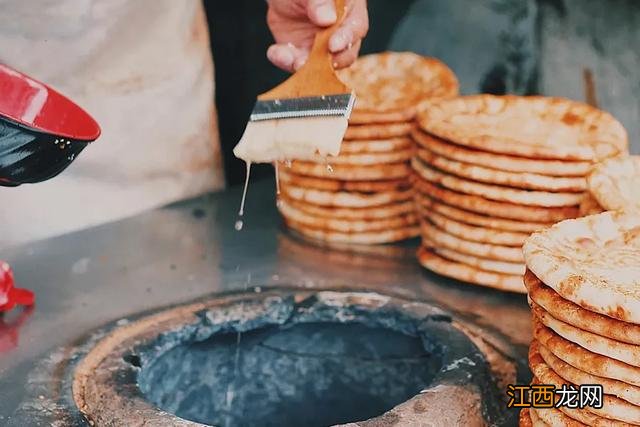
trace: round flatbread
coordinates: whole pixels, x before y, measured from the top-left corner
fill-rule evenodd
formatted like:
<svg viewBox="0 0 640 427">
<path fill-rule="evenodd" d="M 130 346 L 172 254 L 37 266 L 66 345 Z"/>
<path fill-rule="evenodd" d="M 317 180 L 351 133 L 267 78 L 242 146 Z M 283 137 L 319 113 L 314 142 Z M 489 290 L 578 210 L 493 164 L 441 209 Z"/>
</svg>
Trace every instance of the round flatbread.
<svg viewBox="0 0 640 427">
<path fill-rule="evenodd" d="M 631 156 L 612 159 L 606 161 L 597 167 L 588 179 L 590 191 L 599 204 L 606 210 L 640 210 L 640 156 Z"/>
<path fill-rule="evenodd" d="M 357 100 L 351 119 L 351 123 L 363 123 L 378 122 L 394 114 L 406 114 L 400 119 L 409 120 L 413 119 L 417 105 L 426 98 L 448 98 L 458 95 L 458 83 L 454 73 L 443 63 L 437 59 L 425 57 L 409 52 L 385 52 L 360 57 L 348 68 L 338 71 L 339 78 L 356 93 Z"/>
<path fill-rule="evenodd" d="M 530 206 L 550 207 L 578 206 L 582 199 L 581 193 L 568 193 L 520 190 L 514 188 L 480 183 L 464 179 L 442 172 L 431 167 L 418 158 L 414 157 L 411 161 L 412 167 L 423 179 L 461 193 L 483 197 L 491 200 Z"/>
<path fill-rule="evenodd" d="M 342 165 L 338 164 L 334 165 L 299 161 L 293 161 L 289 170 L 294 173 L 300 175 L 340 180 L 354 181 L 373 180 L 371 181 L 382 180 L 407 179 L 412 173 L 412 169 L 410 165 L 406 163 L 367 165 L 353 166 L 355 165 Z"/>
<path fill-rule="evenodd" d="M 636 367 L 640 367 L 640 346 L 624 343 L 594 334 L 590 332 L 572 326 L 555 318 L 534 303 L 532 302 L 531 307 L 532 311 L 543 324 L 567 340 L 573 342 L 590 351 L 631 365 Z"/>
<path fill-rule="evenodd" d="M 578 215 L 578 207 L 550 208 L 527 206 L 510 203 L 492 201 L 479 196 L 474 196 L 452 191 L 432 183 L 414 175 L 412 178 L 414 188 L 420 193 L 438 200 L 450 206 L 455 206 L 473 212 L 494 217 L 515 220 L 520 220 L 530 222 L 556 222 L 571 218 L 576 218 Z"/>
<path fill-rule="evenodd" d="M 345 140 L 372 140 L 392 138 L 403 137 L 407 137 L 415 127 L 414 122 L 402 122 L 400 123 L 372 124 L 366 125 L 351 125 L 348 127 L 344 137 Z"/>
<path fill-rule="evenodd" d="M 561 337 L 552 330 L 544 326 L 535 316 L 533 319 L 533 335 L 538 340 L 557 357 L 567 363 L 583 371 L 598 376 L 618 380 L 636 386 L 640 386 L 640 368 L 635 367 L 611 358 L 589 351 L 578 345 Z"/>
<path fill-rule="evenodd" d="M 372 232 L 354 233 L 344 233 L 312 228 L 291 220 L 285 220 L 285 224 L 290 228 L 302 235 L 309 238 L 317 240 L 336 243 L 357 244 L 371 245 L 396 242 L 413 238 L 419 235 L 419 226 L 413 226 L 397 229 Z"/>
<path fill-rule="evenodd" d="M 531 159 L 523 157 L 504 155 L 469 148 L 454 144 L 428 134 L 419 129 L 413 129 L 412 138 L 421 146 L 441 156 L 461 162 L 468 163 L 509 172 L 537 174 L 541 175 L 563 177 L 586 177 L 593 168 L 593 163 L 589 161 L 574 161 Z"/>
<path fill-rule="evenodd" d="M 304 188 L 328 191 L 341 191 L 373 193 L 377 192 L 400 191 L 409 189 L 411 185 L 407 179 L 398 179 L 383 181 L 350 181 L 312 177 L 294 174 L 285 169 L 280 169 L 278 173 L 279 179 L 281 185 L 291 185 Z"/>
<path fill-rule="evenodd" d="M 425 195 L 420 194 L 416 194 L 417 203 L 421 206 L 426 209 L 467 224 L 500 230 L 520 232 L 529 234 L 533 232 L 541 230 L 551 226 L 554 223 L 528 222 L 511 220 L 494 217 L 486 215 L 478 214 L 441 203 L 434 199 Z"/>
<path fill-rule="evenodd" d="M 401 228 L 416 225 L 418 221 L 416 215 L 412 213 L 404 215 L 375 220 L 361 220 L 330 218 L 311 215 L 290 205 L 283 199 L 281 199 L 278 208 L 282 216 L 288 221 L 292 221 L 316 229 L 335 231 L 345 233 L 358 233 Z"/>
<path fill-rule="evenodd" d="M 598 384 L 602 386 L 605 394 L 613 395 L 634 405 L 640 406 L 640 387 L 635 386 L 619 381 L 592 375 L 578 369 L 556 357 L 551 351 L 536 341 L 531 345 L 537 345 L 539 353 L 546 364 L 560 376 L 567 381 L 576 384 Z"/>
<path fill-rule="evenodd" d="M 620 212 L 607 212 L 600 214 L 562 222 L 546 230 L 534 234 L 528 239 L 523 248 L 527 266 L 537 277 L 563 297 L 588 310 L 597 312 L 625 322 L 640 323 L 640 215 Z"/>
<path fill-rule="evenodd" d="M 395 203 L 367 208 L 348 208 L 320 206 L 287 198 L 284 194 L 280 194 L 280 199 L 285 201 L 290 205 L 310 215 L 331 218 L 355 220 L 375 220 L 384 219 L 396 216 L 405 215 L 414 212 L 414 204 L 411 200 Z"/>
<path fill-rule="evenodd" d="M 568 416 L 556 408 L 532 408 L 530 410 L 530 415 L 533 423 L 542 426 L 565 427 L 586 427 L 586 425 Z"/>
<path fill-rule="evenodd" d="M 527 270 L 524 276 L 524 283 L 527 288 L 530 299 L 554 317 L 573 326 L 593 333 L 605 337 L 631 344 L 640 345 L 640 326 L 610 318 L 610 317 L 587 310 L 563 298 L 552 289 L 543 284 L 531 271 Z"/>
<path fill-rule="evenodd" d="M 496 245 L 474 242 L 459 238 L 448 233 L 431 224 L 427 221 L 422 221 L 421 228 L 421 232 L 424 237 L 435 244 L 451 250 L 475 256 L 494 260 L 518 263 L 523 263 L 523 258 L 520 248 Z"/>
<path fill-rule="evenodd" d="M 422 266 L 440 275 L 461 281 L 505 291 L 520 293 L 526 293 L 520 276 L 502 274 L 482 270 L 460 263 L 443 258 L 427 248 L 421 247 L 417 254 L 419 262 Z"/>
<path fill-rule="evenodd" d="M 427 164 L 438 170 L 473 181 L 477 181 L 482 183 L 502 185 L 515 188 L 529 190 L 539 190 L 551 192 L 584 192 L 587 188 L 586 178 L 580 177 L 554 177 L 537 174 L 512 172 L 503 171 L 473 164 L 460 162 L 452 160 L 434 153 L 421 147 L 417 152 L 418 157 Z"/>
<path fill-rule="evenodd" d="M 525 269 L 524 263 L 522 264 L 486 259 L 448 249 L 437 245 L 425 238 L 423 238 L 423 245 L 438 255 L 446 259 L 473 267 L 482 270 L 492 272 L 517 276 L 522 276 Z"/>
<path fill-rule="evenodd" d="M 596 214 L 604 212 L 604 210 L 590 192 L 585 192 L 582 200 L 579 207 L 580 216 L 587 216 Z"/>
<path fill-rule="evenodd" d="M 628 138 L 624 127 L 611 115 L 588 105 L 566 99 L 537 96 L 527 97 L 513 96 L 474 95 L 436 102 L 418 116 L 418 123 L 424 131 L 460 145 L 481 150 L 536 159 L 553 159 L 587 161 L 602 160 L 628 151 Z"/>
<path fill-rule="evenodd" d="M 523 408 L 520 413 L 519 416 L 519 427 L 534 427 L 531 418 L 529 414 L 529 409 L 527 408 Z"/>
<path fill-rule="evenodd" d="M 348 141 L 346 140 L 341 143 L 340 156 L 348 154 L 361 154 L 384 153 L 397 152 L 413 148 L 414 144 L 411 138 L 403 137 L 399 138 L 395 138 L 378 140 Z"/>
<path fill-rule="evenodd" d="M 408 162 L 414 155 L 416 151 L 412 148 L 405 148 L 407 149 L 392 152 L 353 154 L 341 154 L 335 157 L 327 157 L 317 156 L 317 158 L 308 161 L 326 166 L 329 165 L 329 169 L 335 165 L 356 166 L 369 166 L 383 164 L 390 164 Z"/>
<path fill-rule="evenodd" d="M 520 248 L 530 234 L 477 227 L 459 222 L 435 212 L 420 209 L 422 215 L 442 230 L 455 236 L 463 239 L 483 243 L 506 246 L 511 246 Z"/>
<path fill-rule="evenodd" d="M 614 396 L 603 394 L 603 407 L 600 409 L 588 406 L 584 409 L 599 416 L 616 420 L 633 423 L 640 419 L 640 408 Z M 552 385 L 559 389 L 563 384 L 574 385 L 574 384 L 563 379 L 546 364 L 542 358 L 537 348 L 534 340 L 529 350 L 529 365 L 534 375 L 541 383 Z"/>
<path fill-rule="evenodd" d="M 362 208 L 380 206 L 412 199 L 413 195 L 413 190 L 370 193 L 342 192 L 333 192 L 309 189 L 298 187 L 291 185 L 281 186 L 281 192 L 286 198 L 321 206 L 330 206 L 352 208 Z"/>
</svg>

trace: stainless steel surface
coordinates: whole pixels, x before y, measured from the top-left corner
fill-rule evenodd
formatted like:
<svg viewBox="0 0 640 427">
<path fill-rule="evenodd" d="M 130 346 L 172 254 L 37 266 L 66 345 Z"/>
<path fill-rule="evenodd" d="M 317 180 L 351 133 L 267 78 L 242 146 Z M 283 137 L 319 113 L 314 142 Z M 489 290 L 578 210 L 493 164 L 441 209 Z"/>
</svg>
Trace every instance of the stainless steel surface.
<svg viewBox="0 0 640 427">
<path fill-rule="evenodd" d="M 1 326 L 0 337 L 5 349 L 0 355 L 0 425 L 14 417 L 18 409 L 31 405 L 44 377 L 34 369 L 57 349 L 80 340 L 93 330 L 107 323 L 142 311 L 192 300 L 205 295 L 224 291 L 283 286 L 290 287 L 363 289 L 432 302 L 460 314 L 480 327 L 490 330 L 510 344 L 510 349 L 497 347 L 517 360 L 523 367 L 530 336 L 529 312 L 524 296 L 506 294 L 461 284 L 424 272 L 413 257 L 415 242 L 383 248 L 390 254 L 358 254 L 326 249 L 306 243 L 282 229 L 273 201 L 275 187 L 273 181 L 253 182 L 249 189 L 243 231 L 234 230 L 242 190 L 238 188 L 150 212 L 133 218 L 17 248 L 2 250 L 0 256 L 13 266 L 19 286 L 35 290 L 38 304 L 21 327 Z M 5 343 L 18 339 L 14 349 Z"/>
</svg>

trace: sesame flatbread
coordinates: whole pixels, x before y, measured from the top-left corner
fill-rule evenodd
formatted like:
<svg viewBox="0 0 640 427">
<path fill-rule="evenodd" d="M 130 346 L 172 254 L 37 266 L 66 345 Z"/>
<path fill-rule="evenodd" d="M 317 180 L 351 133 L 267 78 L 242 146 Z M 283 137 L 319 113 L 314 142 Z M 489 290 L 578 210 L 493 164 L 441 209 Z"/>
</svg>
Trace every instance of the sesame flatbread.
<svg viewBox="0 0 640 427">
<path fill-rule="evenodd" d="M 561 427 L 586 427 L 586 425 L 576 420 L 569 417 L 559 410 L 554 408 L 531 408 L 530 409 L 530 414 L 533 424 L 539 423 L 544 426 Z"/>
<path fill-rule="evenodd" d="M 520 413 L 519 416 L 519 427 L 534 427 L 531 418 L 529 414 L 529 409 L 527 408 L 523 408 Z"/>
<path fill-rule="evenodd" d="M 424 131 L 460 145 L 491 152 L 537 159 L 553 159 L 587 161 L 597 161 L 627 152 L 628 140 L 624 127 L 611 115 L 588 105 L 566 99 L 537 96 L 527 97 L 513 96 L 474 95 L 434 103 L 419 115 L 418 122 Z"/>
<path fill-rule="evenodd" d="M 379 140 L 343 141 L 341 146 L 340 155 L 342 156 L 346 154 L 360 154 L 383 153 L 395 152 L 405 150 L 414 147 L 414 144 L 411 138 L 403 137 L 398 138 L 384 139 Z"/>
<path fill-rule="evenodd" d="M 362 208 L 378 206 L 409 200 L 413 198 L 413 190 L 370 193 L 342 192 L 333 192 L 309 189 L 298 187 L 291 185 L 281 186 L 281 193 L 287 198 L 320 206 L 330 206 L 350 208 Z"/>
<path fill-rule="evenodd" d="M 531 173 L 515 172 L 509 172 L 468 163 L 460 162 L 446 158 L 424 148 L 420 148 L 417 152 L 418 157 L 424 162 L 435 169 L 466 179 L 483 183 L 502 185 L 519 189 L 534 190 L 539 190 L 551 192 L 584 192 L 587 188 L 587 182 L 585 177 L 554 177 Z"/>
<path fill-rule="evenodd" d="M 285 224 L 290 228 L 302 235 L 309 238 L 317 240 L 336 243 L 355 244 L 379 244 L 395 242 L 413 238 L 419 235 L 419 226 L 411 226 L 403 228 L 371 232 L 353 233 L 345 233 L 312 228 L 294 221 L 285 219 Z"/>
<path fill-rule="evenodd" d="M 407 178 L 412 174 L 411 166 L 405 162 L 392 164 L 364 165 L 343 165 L 339 164 L 333 165 L 299 161 L 293 161 L 288 169 L 292 172 L 300 175 L 340 180 L 354 180 L 358 181 L 369 180 L 387 180 Z"/>
<path fill-rule="evenodd" d="M 413 129 L 412 138 L 421 146 L 441 156 L 461 162 L 468 163 L 504 171 L 537 174 L 549 176 L 568 177 L 586 177 L 593 168 L 593 163 L 589 161 L 574 161 L 554 160 L 532 159 L 523 157 L 504 155 L 457 145 L 428 134 L 419 129 Z"/>
<path fill-rule="evenodd" d="M 582 200 L 579 207 L 580 216 L 587 216 L 596 214 L 604 212 L 604 210 L 590 192 L 585 192 Z"/>
<path fill-rule="evenodd" d="M 640 345 L 640 325 L 620 321 L 604 315 L 587 310 L 563 298 L 551 288 L 543 284 L 529 269 L 524 276 L 524 282 L 531 300 L 557 319 L 576 327 L 604 337 L 631 344 Z"/>
<path fill-rule="evenodd" d="M 519 293 L 526 293 L 520 276 L 503 274 L 478 269 L 471 266 L 443 258 L 427 248 L 421 247 L 418 251 L 418 259 L 421 265 L 431 271 L 443 276 L 452 278 L 460 281 L 493 288 L 500 290 Z"/>
<path fill-rule="evenodd" d="M 414 204 L 411 200 L 371 207 L 359 208 L 345 208 L 330 206 L 321 206 L 301 201 L 298 201 L 288 198 L 282 193 L 279 198 L 286 201 L 290 205 L 310 215 L 331 218 L 357 220 L 376 220 L 409 214 L 414 212 Z"/>
<path fill-rule="evenodd" d="M 387 230 L 416 225 L 418 221 L 416 215 L 412 213 L 400 216 L 391 217 L 375 220 L 362 220 L 331 218 L 312 215 L 300 210 L 289 204 L 284 200 L 280 200 L 278 204 L 278 208 L 282 216 L 288 221 L 292 221 L 316 229 L 335 231 L 345 233 L 356 233 Z"/>
<path fill-rule="evenodd" d="M 351 125 L 348 127 L 344 137 L 345 140 L 372 140 L 392 138 L 405 137 L 409 136 L 411 132 L 415 127 L 414 122 L 402 122 L 398 123 L 377 124 L 361 125 Z"/>
<path fill-rule="evenodd" d="M 416 196 L 417 203 L 421 206 L 426 209 L 467 224 L 500 230 L 530 233 L 550 227 L 553 223 L 519 221 L 500 218 L 487 215 L 479 214 L 442 203 L 425 195 L 418 193 Z"/>
<path fill-rule="evenodd" d="M 608 160 L 597 167 L 588 179 L 590 191 L 599 204 L 606 210 L 640 210 L 640 156 L 631 156 Z"/>
<path fill-rule="evenodd" d="M 396 151 L 373 153 L 345 154 L 341 154 L 335 157 L 323 157 L 319 156 L 315 159 L 311 159 L 310 161 L 324 166 L 329 165 L 332 167 L 335 165 L 356 166 L 368 166 L 384 164 L 390 164 L 407 162 L 415 155 L 415 150 L 410 147 L 405 149 Z"/>
<path fill-rule="evenodd" d="M 578 207 L 549 208 L 523 205 L 511 203 L 493 201 L 481 196 L 475 196 L 449 190 L 425 180 L 420 177 L 413 176 L 414 187 L 418 192 L 438 200 L 450 206 L 455 206 L 473 212 L 480 214 L 494 216 L 500 218 L 515 220 L 520 220 L 530 222 L 555 222 L 570 218 L 574 218 L 578 216 Z"/>
<path fill-rule="evenodd" d="M 411 161 L 412 168 L 424 179 L 435 184 L 438 184 L 450 190 L 466 194 L 482 197 L 496 201 L 532 206 L 545 207 L 557 207 L 576 206 L 582 201 L 582 195 L 579 193 L 567 193 L 523 190 L 502 186 L 481 183 L 465 179 L 440 171 L 429 166 L 415 156 Z"/>
<path fill-rule="evenodd" d="M 523 258 L 520 248 L 503 246 L 469 241 L 452 235 L 438 228 L 427 221 L 422 221 L 421 226 L 421 230 L 422 236 L 435 244 L 451 250 L 475 256 L 494 260 L 518 263 L 523 263 Z"/>
<path fill-rule="evenodd" d="M 544 326 L 535 316 L 533 319 L 533 335 L 538 340 L 557 357 L 575 367 L 583 371 L 598 376 L 618 380 L 636 386 L 640 386 L 640 368 L 630 365 L 608 357 L 590 351 L 570 341 L 563 338 L 552 330 Z"/>
<path fill-rule="evenodd" d="M 546 230 L 533 234 L 525 243 L 523 249 L 527 266 L 537 277 L 563 297 L 590 311 L 594 311 L 625 322 L 640 323 L 640 215 L 621 212 L 607 212 L 578 219 L 564 221 Z"/>
<path fill-rule="evenodd" d="M 462 253 L 457 251 L 451 250 L 435 244 L 427 239 L 423 237 L 423 245 L 431 250 L 438 255 L 446 259 L 470 266 L 481 270 L 498 273 L 517 276 L 522 276 L 525 269 L 524 264 L 513 263 L 482 258 L 472 255 Z"/>
<path fill-rule="evenodd" d="M 458 82 L 453 72 L 443 63 L 437 59 L 425 57 L 409 52 L 385 52 L 360 57 L 348 68 L 338 71 L 339 78 L 356 93 L 357 101 L 351 119 L 351 123 L 365 123 L 378 122 L 394 114 L 406 114 L 395 121 L 412 120 L 417 106 L 423 99 L 436 98 L 448 98 L 458 95 Z"/>
<path fill-rule="evenodd" d="M 370 193 L 407 190 L 411 185 L 407 179 L 397 179 L 381 181 L 349 181 L 333 179 L 311 177 L 292 173 L 282 167 L 279 171 L 279 178 L 281 186 L 292 185 L 298 187 L 328 191 L 350 191 Z"/>
</svg>

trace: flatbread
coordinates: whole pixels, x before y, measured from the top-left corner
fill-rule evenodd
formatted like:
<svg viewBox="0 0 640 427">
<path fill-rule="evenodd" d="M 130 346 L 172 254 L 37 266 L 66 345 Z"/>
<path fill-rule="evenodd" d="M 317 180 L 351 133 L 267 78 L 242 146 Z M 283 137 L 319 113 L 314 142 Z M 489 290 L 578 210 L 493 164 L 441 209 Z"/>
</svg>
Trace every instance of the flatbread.
<svg viewBox="0 0 640 427">
<path fill-rule="evenodd" d="M 418 223 L 417 216 L 412 213 L 404 215 L 375 220 L 361 220 L 330 218 L 312 215 L 300 210 L 289 204 L 285 200 L 281 200 L 278 204 L 278 208 L 282 216 L 286 219 L 312 228 L 347 233 L 357 233 L 386 230 L 399 228 L 416 225 Z"/>
<path fill-rule="evenodd" d="M 592 375 L 578 369 L 556 357 L 552 352 L 536 341 L 531 345 L 537 345 L 539 353 L 546 364 L 565 380 L 575 384 L 597 384 L 602 385 L 604 393 L 615 396 L 632 404 L 640 406 L 640 387 L 634 386 L 620 381 Z"/>
<path fill-rule="evenodd" d="M 633 423 L 640 419 L 640 408 L 614 396 L 603 394 L 603 407 L 599 409 L 592 407 L 584 407 L 585 410 L 599 416 L 616 420 Z M 574 384 L 563 379 L 546 364 L 542 358 L 539 352 L 535 341 L 533 341 L 529 350 L 529 365 L 534 375 L 541 383 L 552 385 L 559 389 L 563 384 L 574 385 Z"/>
<path fill-rule="evenodd" d="M 519 427 L 534 427 L 530 416 L 529 415 L 529 410 L 528 408 L 524 408 L 520 411 L 519 420 Z M 534 426 L 537 427 L 539 426 Z"/>
<path fill-rule="evenodd" d="M 570 177 L 586 177 L 593 168 L 593 163 L 589 161 L 573 161 L 536 159 L 498 154 L 457 145 L 428 134 L 419 129 L 413 129 L 412 138 L 421 146 L 441 156 L 461 162 L 468 163 L 509 172 L 538 174 L 547 176 Z"/>
<path fill-rule="evenodd" d="M 344 138 L 346 140 L 371 140 L 391 138 L 404 137 L 409 136 L 411 132 L 415 127 L 414 122 L 402 122 L 398 123 L 375 124 L 363 125 L 350 125 L 347 129 Z"/>
<path fill-rule="evenodd" d="M 590 332 L 572 326 L 555 318 L 534 303 L 531 304 L 532 311 L 540 320 L 543 324 L 567 340 L 573 342 L 590 351 L 640 368 L 640 346 L 624 343 L 594 334 Z"/>
<path fill-rule="evenodd" d="M 604 315 L 587 310 L 563 298 L 552 289 L 543 284 L 529 269 L 524 276 L 524 283 L 527 288 L 530 299 L 554 317 L 575 327 L 606 337 L 619 341 L 631 344 L 640 345 L 640 326 L 633 324 L 616 320 Z"/>
<path fill-rule="evenodd" d="M 416 194 L 417 204 L 431 211 L 436 212 L 445 216 L 467 224 L 500 230 L 530 233 L 550 227 L 554 223 L 528 222 L 505 219 L 475 213 L 444 204 L 425 195 L 420 194 Z"/>
<path fill-rule="evenodd" d="M 409 122 L 414 120 L 416 115 L 416 108 L 410 108 L 404 111 L 398 111 L 378 113 L 372 112 L 366 112 L 354 110 L 349 119 L 349 124 L 353 125 L 374 124 L 394 123 L 401 122 Z"/>
<path fill-rule="evenodd" d="M 340 152 L 341 156 L 346 154 L 383 153 L 395 152 L 414 147 L 414 144 L 411 138 L 403 137 L 398 138 L 385 139 L 377 140 L 349 141 L 343 141 Z"/>
<path fill-rule="evenodd" d="M 640 210 L 640 156 L 631 156 L 607 160 L 596 168 L 590 176 L 588 180 L 589 184 L 589 188 L 593 196 L 605 210 Z"/>
<path fill-rule="evenodd" d="M 320 157 L 320 156 L 310 161 L 325 166 L 330 165 L 332 168 L 334 165 L 357 166 L 366 166 L 384 164 L 390 164 L 407 162 L 415 155 L 415 150 L 411 147 L 402 150 L 378 153 L 344 154 L 334 157 Z"/>
<path fill-rule="evenodd" d="M 422 247 L 418 251 L 418 260 L 422 266 L 440 275 L 452 278 L 460 281 L 488 287 L 500 290 L 519 293 L 526 293 L 520 276 L 502 274 L 485 271 L 470 266 L 446 259 L 438 255 L 426 248 Z"/>
<path fill-rule="evenodd" d="M 421 232 L 424 237 L 435 244 L 451 250 L 475 256 L 494 260 L 518 263 L 523 263 L 523 258 L 520 248 L 511 247 L 474 242 L 456 237 L 438 228 L 427 221 L 422 221 L 421 228 Z"/>
<path fill-rule="evenodd" d="M 367 208 L 345 208 L 320 206 L 287 198 L 284 194 L 280 194 L 280 199 L 285 200 L 290 205 L 310 215 L 331 218 L 357 220 L 378 220 L 406 214 L 414 212 L 414 203 L 410 200 Z"/>
<path fill-rule="evenodd" d="M 338 164 L 334 165 L 299 161 L 293 161 L 288 169 L 292 172 L 300 175 L 341 180 L 357 181 L 368 180 L 387 180 L 408 178 L 412 173 L 412 169 L 410 165 L 406 163 L 367 165 L 353 166 L 355 165 L 342 165 Z"/>
<path fill-rule="evenodd" d="M 287 169 L 280 167 L 279 174 L 280 185 L 291 185 L 312 189 L 328 191 L 350 191 L 372 193 L 376 192 L 399 191 L 406 190 L 411 187 L 410 182 L 406 179 L 397 179 L 382 181 L 350 181 L 312 177 L 290 173 Z"/>
<path fill-rule="evenodd" d="M 493 216 L 500 218 L 515 220 L 520 220 L 530 222 L 555 222 L 570 218 L 574 218 L 578 216 L 578 207 L 548 208 L 521 205 L 509 203 L 493 201 L 480 196 L 474 196 L 452 191 L 432 183 L 419 177 L 415 176 L 412 178 L 414 187 L 418 192 L 429 196 L 451 206 L 455 206 L 466 210 L 485 215 Z"/>
<path fill-rule="evenodd" d="M 523 249 L 527 266 L 539 279 L 552 288 L 564 298 L 571 301 L 588 310 L 597 312 L 625 322 L 640 323 L 640 215 L 620 212 L 607 212 L 600 214 L 562 222 L 546 230 L 533 234 L 526 242 Z"/>
<path fill-rule="evenodd" d="M 531 421 L 545 426 L 562 427 L 586 427 L 586 425 L 576 420 L 569 417 L 559 410 L 555 408 L 530 408 Z"/>
<path fill-rule="evenodd" d="M 403 228 L 372 232 L 354 233 L 344 233 L 318 229 L 314 229 L 294 221 L 285 219 L 285 224 L 290 228 L 302 235 L 306 237 L 322 241 L 337 243 L 358 244 L 365 244 L 363 245 L 390 243 L 413 238 L 419 235 L 419 226 L 412 226 Z"/>
<path fill-rule="evenodd" d="M 533 335 L 538 340 L 558 358 L 583 371 L 598 376 L 618 380 L 636 386 L 640 386 L 640 368 L 635 367 L 608 357 L 589 351 L 574 343 L 563 338 L 552 330 L 544 326 L 535 316 L 533 319 Z"/>
<path fill-rule="evenodd" d="M 488 228 L 477 227 L 459 222 L 435 212 L 421 209 L 421 214 L 442 230 L 457 237 L 467 240 L 483 243 L 506 246 L 521 247 L 530 234 L 524 233 L 497 230 Z"/>
<path fill-rule="evenodd" d="M 511 172 L 503 171 L 473 164 L 460 162 L 452 160 L 434 153 L 421 147 L 417 152 L 418 157 L 424 162 L 435 169 L 466 179 L 483 183 L 502 185 L 519 189 L 548 191 L 551 192 L 584 192 L 587 188 L 586 178 L 580 177 L 552 177 L 538 174 Z"/>
<path fill-rule="evenodd" d="M 446 100 L 433 104 L 419 115 L 418 122 L 424 131 L 460 145 L 497 153 L 531 158 L 588 161 L 601 160 L 628 151 L 628 138 L 624 127 L 611 115 L 588 105 L 566 99 L 540 96 L 523 97 L 515 96 L 475 95 Z"/>
<path fill-rule="evenodd" d="M 532 426 L 537 427 L 545 427 L 549 425 L 545 422 L 539 418 L 538 414 L 535 412 L 535 408 L 530 408 L 529 411 L 529 416 L 531 423 Z"/>
<path fill-rule="evenodd" d="M 321 206 L 330 206 L 352 208 L 362 208 L 378 206 L 409 200 L 413 198 L 413 190 L 370 193 L 342 192 L 333 192 L 309 189 L 298 187 L 291 185 L 281 186 L 281 194 L 290 199 L 309 203 Z"/>
<path fill-rule="evenodd" d="M 411 161 L 412 168 L 423 178 L 435 184 L 438 184 L 451 190 L 466 194 L 478 196 L 497 201 L 533 206 L 546 207 L 555 207 L 578 206 L 582 199 L 581 193 L 569 193 L 523 190 L 502 186 L 481 183 L 464 179 L 435 169 L 429 166 L 415 156 Z"/>
<path fill-rule="evenodd" d="M 587 216 L 596 214 L 604 212 L 604 210 L 590 192 L 585 192 L 582 200 L 579 207 L 580 216 Z"/>
<path fill-rule="evenodd" d="M 409 52 L 384 52 L 360 57 L 349 68 L 338 71 L 339 78 L 356 93 L 357 99 L 352 118 L 352 122 L 359 122 L 359 113 L 363 118 L 365 113 L 388 113 L 402 111 L 414 111 L 418 104 L 426 98 L 448 98 L 458 95 L 458 83 L 454 73 L 443 63 L 437 59 L 425 57 Z"/>
<path fill-rule="evenodd" d="M 427 247 L 436 254 L 446 259 L 463 264 L 482 270 L 492 272 L 517 276 L 522 276 L 525 269 L 524 264 L 512 263 L 510 262 L 498 261 L 482 258 L 441 247 L 437 245 L 425 238 L 423 241 L 424 246 Z"/>
</svg>

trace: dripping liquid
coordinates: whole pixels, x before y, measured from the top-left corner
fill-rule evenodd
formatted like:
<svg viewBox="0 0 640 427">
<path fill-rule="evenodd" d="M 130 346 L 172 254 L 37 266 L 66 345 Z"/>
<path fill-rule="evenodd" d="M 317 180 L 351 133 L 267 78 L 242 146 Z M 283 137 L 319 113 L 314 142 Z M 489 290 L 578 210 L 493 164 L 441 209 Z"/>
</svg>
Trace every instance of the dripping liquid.
<svg viewBox="0 0 640 427">
<path fill-rule="evenodd" d="M 242 230 L 243 226 L 243 222 L 242 218 L 244 214 L 244 210 L 246 198 L 249 182 L 250 176 L 251 162 L 246 162 L 246 175 L 241 202 L 240 209 L 238 215 L 238 219 L 235 224 L 235 229 L 238 231 Z"/>
</svg>

